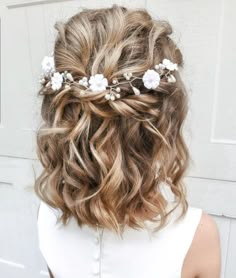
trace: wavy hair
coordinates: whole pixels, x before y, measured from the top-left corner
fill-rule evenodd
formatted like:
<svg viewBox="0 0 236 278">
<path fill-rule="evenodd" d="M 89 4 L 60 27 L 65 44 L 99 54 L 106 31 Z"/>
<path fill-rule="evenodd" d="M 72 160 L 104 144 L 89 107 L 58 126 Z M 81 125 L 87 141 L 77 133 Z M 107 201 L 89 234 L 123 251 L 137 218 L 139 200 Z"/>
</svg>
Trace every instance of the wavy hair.
<svg viewBox="0 0 236 278">
<path fill-rule="evenodd" d="M 189 163 L 189 153 L 182 134 L 182 126 L 187 113 L 187 94 L 179 72 L 175 72 L 176 83 L 161 82 L 157 89 L 146 89 L 139 79 L 134 81 L 135 86 L 142 92 L 138 96 L 130 92 L 131 88 L 125 84 L 121 85 L 123 96 L 115 101 L 107 101 L 104 97 L 107 91 L 79 94 L 83 88 L 77 83 L 69 88 L 63 88 L 55 93 L 51 88 L 40 88 L 39 94 L 42 98 L 41 112 L 43 123 L 37 131 L 37 155 L 43 167 L 42 173 L 37 177 L 34 188 L 39 198 L 54 208 L 59 208 L 62 212 L 60 219 L 65 226 L 71 216 L 75 217 L 79 226 L 86 224 L 92 227 L 100 226 L 113 230 L 121 235 L 126 224 L 135 229 L 143 227 L 144 221 L 148 220 L 157 223 L 156 231 L 165 226 L 168 214 L 165 210 L 167 202 L 161 190 L 161 183 L 168 184 L 175 197 L 178 206 L 182 207 L 181 218 L 186 213 L 188 206 L 183 178 Z M 140 77 L 146 70 L 161 62 L 164 57 L 183 67 L 183 60 L 181 52 L 174 41 L 170 37 L 173 27 L 166 21 L 154 19 L 145 9 L 129 9 L 123 6 L 113 5 L 112 7 L 97 9 L 84 9 L 71 17 L 65 22 L 59 21 L 55 23 L 57 34 L 54 47 L 55 69 L 60 72 L 69 71 L 75 76 L 89 76 L 102 72 L 110 84 L 112 79 L 120 76 L 129 71 Z"/>
</svg>

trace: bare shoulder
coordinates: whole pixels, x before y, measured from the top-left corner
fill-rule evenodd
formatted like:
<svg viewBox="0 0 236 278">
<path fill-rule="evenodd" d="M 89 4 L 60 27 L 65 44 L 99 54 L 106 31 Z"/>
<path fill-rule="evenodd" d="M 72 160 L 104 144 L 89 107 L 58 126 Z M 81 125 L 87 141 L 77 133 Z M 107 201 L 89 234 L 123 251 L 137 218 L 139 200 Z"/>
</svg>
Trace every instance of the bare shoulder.
<svg viewBox="0 0 236 278">
<path fill-rule="evenodd" d="M 199 223 L 197 228 L 191 245 L 186 256 L 183 267 L 183 277 L 190 277 L 185 275 L 191 273 L 191 277 L 195 278 L 220 278 L 221 266 L 221 252 L 220 237 L 218 227 L 213 217 L 208 214 L 203 212 Z"/>
<path fill-rule="evenodd" d="M 219 231 L 216 223 L 213 217 L 204 212 L 203 213 L 199 225 L 196 232 L 195 239 L 196 256 L 198 259 L 199 264 L 198 277 L 201 278 L 219 278 L 221 269 L 221 257 L 220 238 Z"/>
</svg>

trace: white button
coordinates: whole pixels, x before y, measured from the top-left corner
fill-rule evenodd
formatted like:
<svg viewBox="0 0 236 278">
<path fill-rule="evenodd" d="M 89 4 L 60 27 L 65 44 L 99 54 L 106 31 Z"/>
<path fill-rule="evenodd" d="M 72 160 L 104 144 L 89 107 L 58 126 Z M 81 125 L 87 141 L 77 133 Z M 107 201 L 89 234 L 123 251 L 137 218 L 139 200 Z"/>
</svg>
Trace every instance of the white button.
<svg viewBox="0 0 236 278">
<path fill-rule="evenodd" d="M 98 260 L 100 257 L 100 252 L 98 251 L 96 251 L 93 256 L 95 260 Z"/>
<path fill-rule="evenodd" d="M 99 273 L 99 266 L 98 268 L 94 268 L 93 270 L 93 274 L 98 275 Z"/>
<path fill-rule="evenodd" d="M 97 237 L 96 236 L 94 240 L 97 245 L 99 242 L 99 238 Z"/>
</svg>

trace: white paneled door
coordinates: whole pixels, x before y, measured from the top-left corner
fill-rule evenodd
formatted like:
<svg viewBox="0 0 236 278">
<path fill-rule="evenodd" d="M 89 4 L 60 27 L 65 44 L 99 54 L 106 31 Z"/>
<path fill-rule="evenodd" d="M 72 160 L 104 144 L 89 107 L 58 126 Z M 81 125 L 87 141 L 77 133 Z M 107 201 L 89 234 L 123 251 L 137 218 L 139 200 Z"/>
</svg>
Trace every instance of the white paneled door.
<svg viewBox="0 0 236 278">
<path fill-rule="evenodd" d="M 207 212 L 213 215 L 219 226 L 222 242 L 222 278 L 236 278 L 236 267 L 234 263 L 236 252 L 236 114 L 236 97 L 234 85 L 236 58 L 236 40 L 234 28 L 236 24 L 236 0 L 141 0 L 119 1 L 101 0 L 97 1 L 91 0 L 72 1 L 54 0 L 0 0 L 1 31 L 1 72 L 0 105 L 0 277 L 7 278 L 26 278 L 47 277 L 46 264 L 39 251 L 37 243 L 36 222 L 36 214 L 38 202 L 32 191 L 34 172 L 40 170 L 35 151 L 35 131 L 40 125 L 39 109 L 41 101 L 37 97 L 39 70 L 42 57 L 51 53 L 55 36 L 54 23 L 58 20 L 63 20 L 83 7 L 95 8 L 109 6 L 114 3 L 121 4 L 131 7 L 146 7 L 154 17 L 169 20 L 173 26 L 174 32 L 173 36 L 177 41 L 182 50 L 185 61 L 185 68 L 183 73 L 189 92 L 190 108 L 185 130 L 186 139 L 188 143 L 193 162 L 186 181 L 188 186 L 190 204 L 201 207 Z"/>
</svg>

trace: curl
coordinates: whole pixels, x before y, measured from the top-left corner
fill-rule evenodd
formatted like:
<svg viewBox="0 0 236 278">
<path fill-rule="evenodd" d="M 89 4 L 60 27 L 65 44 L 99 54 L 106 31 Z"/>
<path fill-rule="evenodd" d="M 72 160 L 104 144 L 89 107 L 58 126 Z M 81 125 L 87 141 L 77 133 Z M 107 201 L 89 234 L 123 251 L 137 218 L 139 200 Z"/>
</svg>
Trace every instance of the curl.
<svg viewBox="0 0 236 278">
<path fill-rule="evenodd" d="M 189 163 L 189 153 L 182 134 L 182 128 L 187 112 L 187 95 L 179 74 L 175 74 L 176 84 L 163 84 L 156 90 L 147 90 L 138 81 L 135 85 L 141 92 L 140 96 L 128 94 L 130 88 L 123 86 L 121 90 L 128 93 L 114 102 L 108 102 L 103 98 L 107 91 L 82 95 L 81 87 L 75 85 L 55 93 L 48 89 L 40 91 L 39 95 L 43 97 L 41 112 L 44 123 L 37 132 L 37 153 L 44 169 L 35 182 L 35 193 L 49 205 L 62 211 L 60 219 L 65 225 L 71 216 L 76 218 L 78 225 L 87 225 L 94 227 L 98 224 L 113 230 L 121 236 L 125 225 L 135 228 L 143 227 L 145 220 L 155 221 L 157 230 L 163 228 L 167 220 L 166 206 L 168 202 L 160 190 L 163 183 L 168 185 L 176 198 L 177 206 L 181 205 L 182 213 L 180 217 L 184 215 L 188 206 L 183 178 Z M 137 76 L 161 61 L 165 57 L 181 66 L 183 65 L 182 54 L 170 36 L 173 29 L 168 22 L 153 19 L 145 9 L 132 10 L 114 4 L 110 9 L 85 9 L 71 17 L 67 22 L 55 24 L 58 34 L 54 45 L 55 65 L 57 71 L 71 71 L 74 77 L 91 75 L 102 72 L 111 80 L 129 71 L 134 72 Z M 159 220 L 154 217 L 160 216 Z"/>
</svg>

